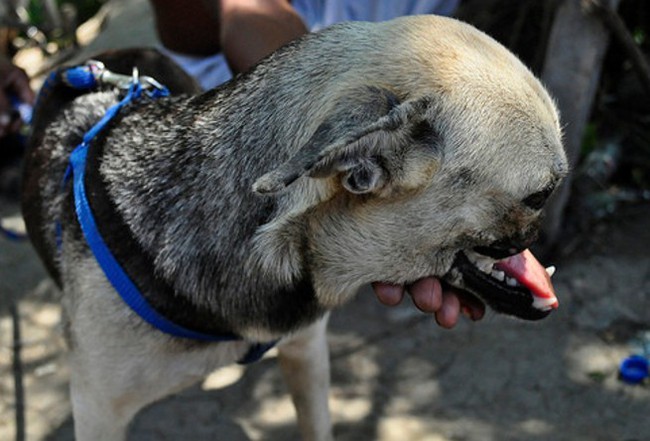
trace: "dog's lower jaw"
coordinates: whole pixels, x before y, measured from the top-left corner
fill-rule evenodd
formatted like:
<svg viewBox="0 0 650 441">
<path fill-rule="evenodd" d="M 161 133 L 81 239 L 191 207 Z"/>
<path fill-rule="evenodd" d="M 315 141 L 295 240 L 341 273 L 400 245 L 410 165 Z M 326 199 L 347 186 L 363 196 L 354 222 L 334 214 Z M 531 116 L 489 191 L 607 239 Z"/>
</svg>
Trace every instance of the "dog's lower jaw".
<svg viewBox="0 0 650 441">
<path fill-rule="evenodd" d="M 557 300 L 552 292 L 548 297 L 543 297 L 538 294 L 534 294 L 529 288 L 519 284 L 512 286 L 502 281 L 504 277 L 498 279 L 494 276 L 487 274 L 497 260 L 476 254 L 469 251 L 459 251 L 451 269 L 444 277 L 445 282 L 477 298 L 488 305 L 496 312 L 527 320 L 539 320 L 547 316 L 551 311 L 557 307 Z M 548 304 L 542 302 L 548 300 Z"/>
<path fill-rule="evenodd" d="M 406 266 L 398 265 L 380 272 L 375 271 L 364 274 L 359 267 L 355 271 L 340 265 L 312 276 L 315 293 L 319 305 L 328 310 L 340 307 L 351 300 L 359 291 L 363 287 L 375 282 L 382 282 L 407 286 L 419 280 L 429 277 L 442 278 L 442 274 L 449 274 L 455 254 L 444 252 L 446 253 L 430 253 L 427 258 L 423 257 L 416 262 Z M 461 276 L 458 282 L 462 283 Z"/>
</svg>

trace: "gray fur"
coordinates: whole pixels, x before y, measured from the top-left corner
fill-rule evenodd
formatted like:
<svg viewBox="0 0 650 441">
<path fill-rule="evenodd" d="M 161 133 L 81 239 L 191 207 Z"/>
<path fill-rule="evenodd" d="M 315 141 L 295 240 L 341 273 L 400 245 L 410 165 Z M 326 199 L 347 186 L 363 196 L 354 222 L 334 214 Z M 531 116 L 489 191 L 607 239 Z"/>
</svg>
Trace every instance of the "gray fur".
<svg viewBox="0 0 650 441">
<path fill-rule="evenodd" d="M 453 20 L 434 17 L 411 17 L 380 24 L 346 23 L 306 37 L 273 54 L 251 72 L 203 95 L 174 97 L 128 109 L 100 142 L 99 174 L 121 218 L 146 255 L 152 259 L 156 276 L 169 285 L 176 296 L 249 340 L 268 340 L 310 328 L 330 309 L 344 303 L 366 282 L 408 283 L 434 274 L 462 287 L 462 278 L 450 271 L 456 252 L 532 233 L 541 213 L 521 204 L 527 196 L 555 184 L 567 171 L 556 109 L 541 85 L 517 59 L 484 34 Z M 116 98 L 111 91 L 77 97 L 49 126 L 39 148 L 47 150 L 47 170 L 29 169 L 27 179 L 39 180 L 42 226 L 28 221 L 32 234 L 41 235 L 54 256 L 52 226 L 56 219 L 65 219 L 61 259 L 53 264 L 60 273 L 76 336 L 86 332 L 74 323 L 76 310 L 94 314 L 87 304 L 93 282 L 104 295 L 111 290 L 91 262 L 70 212 L 69 193 L 60 196 L 60 184 L 69 153 L 84 132 Z M 129 312 L 116 300 L 110 300 L 119 327 L 130 322 L 163 354 L 174 348 Z M 300 297 L 305 283 L 313 289 L 312 297 Z M 93 343 L 84 337 L 80 354 Z M 320 429 L 313 439 L 325 439 L 329 436 Z M 119 335 L 122 329 L 113 329 L 109 335 Z"/>
</svg>

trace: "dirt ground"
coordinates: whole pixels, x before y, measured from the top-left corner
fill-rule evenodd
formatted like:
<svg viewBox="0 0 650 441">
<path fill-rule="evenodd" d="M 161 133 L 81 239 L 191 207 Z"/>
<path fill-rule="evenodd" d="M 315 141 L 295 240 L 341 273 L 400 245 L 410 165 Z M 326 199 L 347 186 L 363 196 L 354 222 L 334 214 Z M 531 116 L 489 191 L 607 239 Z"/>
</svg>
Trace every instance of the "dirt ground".
<svg viewBox="0 0 650 441">
<path fill-rule="evenodd" d="M 650 329 L 650 205 L 627 207 L 597 226 L 570 254 L 555 263 L 558 269 L 554 279 L 561 308 L 545 320 L 535 323 L 517 321 L 490 313 L 481 323 L 463 322 L 448 332 L 407 304 L 393 309 L 381 306 L 367 290 L 361 293 L 352 303 L 333 314 L 329 335 L 332 363 L 331 406 L 337 440 L 490 441 L 650 441 L 650 387 L 625 385 L 616 377 L 620 361 L 636 349 L 634 340 Z M 28 440 L 64 441 L 73 439 L 67 386 L 69 374 L 60 322 L 59 294 L 47 278 L 29 244 L 0 239 L 0 441 L 13 439 L 15 427 L 13 378 L 11 367 L 11 320 L 7 308 L 12 300 L 19 304 L 23 337 L 22 359 L 25 379 Z M 271 352 L 261 361 L 245 369 L 237 365 L 219 370 L 193 388 L 149 407 L 135 419 L 129 440 L 190 440 L 269 441 L 298 439 L 293 409 Z M 130 37 L 151 35 L 150 21 L 137 19 L 146 16 L 146 3 L 139 0 L 120 10 L 125 1 L 113 1 L 110 12 L 118 18 L 125 10 L 134 28 L 145 26 Z M 0 216 L 9 223 L 16 222 L 19 211 L 17 202 L 0 199 Z"/>
</svg>

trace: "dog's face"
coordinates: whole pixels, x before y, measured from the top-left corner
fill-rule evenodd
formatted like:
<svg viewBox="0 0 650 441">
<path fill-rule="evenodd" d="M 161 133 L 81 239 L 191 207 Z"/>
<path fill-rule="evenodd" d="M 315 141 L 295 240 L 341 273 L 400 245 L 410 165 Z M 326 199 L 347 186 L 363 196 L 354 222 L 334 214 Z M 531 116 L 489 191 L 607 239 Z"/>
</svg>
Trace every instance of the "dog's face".
<svg viewBox="0 0 650 441">
<path fill-rule="evenodd" d="M 536 79 L 509 53 L 480 33 L 469 31 L 470 49 L 457 47 L 450 51 L 418 47 L 419 59 L 431 59 L 432 67 L 414 71 L 401 68 L 381 74 L 386 87 L 348 87 L 308 142 L 291 160 L 256 181 L 255 190 L 261 193 L 276 192 L 293 183 L 286 192 L 293 211 L 305 214 L 309 236 L 309 264 L 319 300 L 330 307 L 339 304 L 362 284 L 374 281 L 408 283 L 429 275 L 443 277 L 449 284 L 475 293 L 499 311 L 530 319 L 542 318 L 556 303 L 549 281 L 529 281 L 546 274 L 530 254 L 519 254 L 535 240 L 543 204 L 567 171 L 557 112 L 550 98 Z"/>
</svg>

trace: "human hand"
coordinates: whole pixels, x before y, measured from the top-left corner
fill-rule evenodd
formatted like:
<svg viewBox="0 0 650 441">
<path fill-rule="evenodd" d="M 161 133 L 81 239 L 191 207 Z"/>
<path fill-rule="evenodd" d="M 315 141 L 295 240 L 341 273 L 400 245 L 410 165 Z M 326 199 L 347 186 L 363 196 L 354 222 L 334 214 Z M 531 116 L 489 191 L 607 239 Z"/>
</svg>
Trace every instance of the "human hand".
<svg viewBox="0 0 650 441">
<path fill-rule="evenodd" d="M 19 100 L 28 104 L 33 104 L 35 100 L 35 95 L 29 85 L 29 79 L 26 73 L 21 69 L 13 64 L 7 59 L 0 56 L 0 138 L 17 131 L 20 127 L 22 122 L 17 112 L 12 110 L 11 95 L 15 96 Z"/>
<path fill-rule="evenodd" d="M 406 292 L 410 294 L 416 307 L 426 313 L 431 313 L 435 315 L 435 319 L 439 326 L 449 329 L 455 327 L 461 313 L 475 321 L 479 320 L 484 316 L 485 308 L 483 304 L 459 291 L 448 288 L 443 289 L 439 279 L 432 277 L 428 277 L 419 280 L 408 286 L 390 284 L 381 282 L 376 282 L 371 285 L 380 302 L 388 306 L 397 306 L 402 300 Z"/>
</svg>

